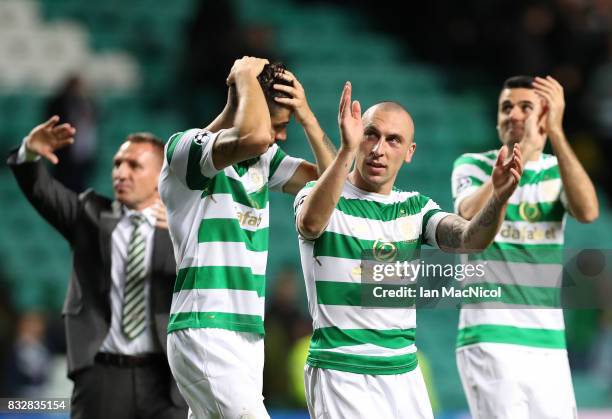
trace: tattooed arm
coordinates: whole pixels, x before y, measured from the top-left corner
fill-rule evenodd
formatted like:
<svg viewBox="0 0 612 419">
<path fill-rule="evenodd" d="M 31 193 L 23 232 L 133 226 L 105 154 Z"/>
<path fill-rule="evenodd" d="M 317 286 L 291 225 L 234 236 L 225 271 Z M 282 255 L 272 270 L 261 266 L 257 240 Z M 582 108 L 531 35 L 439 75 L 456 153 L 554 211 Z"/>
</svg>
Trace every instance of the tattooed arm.
<svg viewBox="0 0 612 419">
<path fill-rule="evenodd" d="M 522 172 L 522 159 L 519 147 L 515 144 L 512 156 L 506 164 L 504 162 L 508 153 L 506 145 L 500 151 L 491 178 L 493 193 L 482 208 L 470 221 L 455 215 L 450 215 L 441 220 L 436 231 L 436 239 L 440 248 L 446 252 L 465 253 L 482 251 L 493 241 L 504 219 L 508 201 L 518 185 Z"/>
<path fill-rule="evenodd" d="M 507 200 L 504 202 L 500 201 L 496 196 L 492 196 L 481 210 L 469 221 L 457 215 L 449 215 L 442 219 L 438 225 L 436 232 L 436 239 L 440 248 L 445 252 L 462 253 L 479 252 L 486 248 L 493 240 L 503 221 L 507 204 Z"/>
</svg>

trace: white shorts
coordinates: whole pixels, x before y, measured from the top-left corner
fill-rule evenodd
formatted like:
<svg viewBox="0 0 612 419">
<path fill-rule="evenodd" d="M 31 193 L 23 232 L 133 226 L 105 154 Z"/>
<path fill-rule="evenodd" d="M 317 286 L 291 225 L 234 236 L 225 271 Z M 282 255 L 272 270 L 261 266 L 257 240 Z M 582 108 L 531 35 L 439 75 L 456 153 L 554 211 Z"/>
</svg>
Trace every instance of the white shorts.
<svg viewBox="0 0 612 419">
<path fill-rule="evenodd" d="M 262 390 L 263 380 L 264 346 L 263 338 L 256 334 L 209 328 L 194 328 L 175 331 L 169 334 L 167 340 L 169 364 L 180 391 L 189 406 L 188 419 L 196 418 L 270 419 L 263 402 Z"/>
<path fill-rule="evenodd" d="M 556 350 L 533 348 L 516 345 L 483 343 L 458 349 L 456 354 L 458 369 L 473 419 L 573 419 L 577 418 L 576 404 L 567 354 L 566 350 Z"/>
<path fill-rule="evenodd" d="M 426 419 L 433 419 L 432 409 L 421 371 L 419 367 L 410 372 L 394 375 L 371 375 L 351 373 L 335 370 L 319 368 L 306 365 L 305 370 L 305 384 L 307 404 L 311 419 L 357 419 L 362 418 L 393 419 L 397 418 Z"/>
</svg>

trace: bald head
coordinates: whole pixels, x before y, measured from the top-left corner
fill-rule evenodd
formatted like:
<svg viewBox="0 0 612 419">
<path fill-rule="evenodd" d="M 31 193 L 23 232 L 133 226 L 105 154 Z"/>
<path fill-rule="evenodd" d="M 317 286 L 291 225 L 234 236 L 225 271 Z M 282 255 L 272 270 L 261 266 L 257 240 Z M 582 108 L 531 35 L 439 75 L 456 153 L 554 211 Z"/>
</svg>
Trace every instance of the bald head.
<svg viewBox="0 0 612 419">
<path fill-rule="evenodd" d="M 410 114 L 400 103 L 392 101 L 385 101 L 376 104 L 367 109 L 363 114 L 362 118 L 364 127 L 372 123 L 375 119 L 390 116 L 394 119 L 396 119 L 400 126 L 406 139 L 412 141 L 414 137 L 414 123 Z"/>
</svg>

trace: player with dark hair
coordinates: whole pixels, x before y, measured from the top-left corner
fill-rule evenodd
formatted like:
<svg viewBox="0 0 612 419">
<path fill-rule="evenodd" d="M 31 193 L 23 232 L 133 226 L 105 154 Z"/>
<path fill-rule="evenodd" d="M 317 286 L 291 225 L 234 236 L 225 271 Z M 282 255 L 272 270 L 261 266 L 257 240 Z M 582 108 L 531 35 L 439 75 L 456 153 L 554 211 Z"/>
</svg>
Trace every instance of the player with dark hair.
<svg viewBox="0 0 612 419">
<path fill-rule="evenodd" d="M 161 197 L 168 209 L 169 227 L 178 269 L 171 311 L 168 340 L 170 365 L 182 393 L 190 406 L 190 417 L 268 418 L 262 397 L 265 276 L 268 250 L 269 192 L 273 190 L 295 194 L 306 182 L 318 177 L 332 161 L 336 152 L 309 108 L 303 88 L 294 75 L 279 65 L 271 65 L 264 59 L 245 57 L 234 63 L 227 81 L 229 88 L 227 104 L 222 113 L 204 129 L 193 129 L 173 135 L 167 143 L 160 184 Z M 286 140 L 286 128 L 292 114 L 303 127 L 317 161 L 317 166 L 286 155 L 276 143 Z"/>
<path fill-rule="evenodd" d="M 516 76 L 506 80 L 499 96 L 497 126 L 500 140 L 509 153 L 518 145 L 525 162 L 525 170 L 519 186 L 511 196 L 503 225 L 493 244 L 476 258 L 486 261 L 486 286 L 500 287 L 506 297 L 503 305 L 476 299 L 463 305 L 460 315 L 457 349 L 457 363 L 472 416 L 477 419 L 576 418 L 576 406 L 566 348 L 563 312 L 559 306 L 565 219 L 566 212 L 582 223 L 593 222 L 598 216 L 598 202 L 594 186 L 569 145 L 562 127 L 564 107 L 563 87 L 551 77 Z M 456 212 L 467 219 L 473 218 L 493 193 L 491 177 L 497 151 L 464 154 L 455 161 L 452 177 L 452 190 Z M 553 155 L 542 153 L 547 140 L 552 144 Z"/>
</svg>

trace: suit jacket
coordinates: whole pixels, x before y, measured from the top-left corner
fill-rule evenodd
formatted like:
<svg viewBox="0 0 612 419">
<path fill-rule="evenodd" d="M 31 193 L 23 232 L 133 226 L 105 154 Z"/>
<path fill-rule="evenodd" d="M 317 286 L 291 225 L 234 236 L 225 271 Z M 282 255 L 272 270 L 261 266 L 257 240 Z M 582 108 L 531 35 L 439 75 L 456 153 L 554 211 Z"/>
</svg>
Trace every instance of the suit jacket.
<svg viewBox="0 0 612 419">
<path fill-rule="evenodd" d="M 111 318 L 110 290 L 111 286 L 111 235 L 121 216 L 120 204 L 97 194 L 91 189 L 78 195 L 51 177 L 42 161 L 16 164 L 17 149 L 9 154 L 7 162 L 14 174 L 21 189 L 29 201 L 45 220 L 58 230 L 70 245 L 73 256 L 71 277 L 62 312 L 64 320 L 67 345 L 68 377 L 72 378 L 78 371 L 93 365 L 95 355 L 99 350 L 110 328 Z M 154 336 L 166 354 L 166 335 L 176 270 L 172 244 L 167 229 L 156 228 L 153 240 L 150 293 Z M 168 368 L 162 372 L 172 379 L 171 392 L 172 400 L 178 405 L 184 404 Z"/>
</svg>

